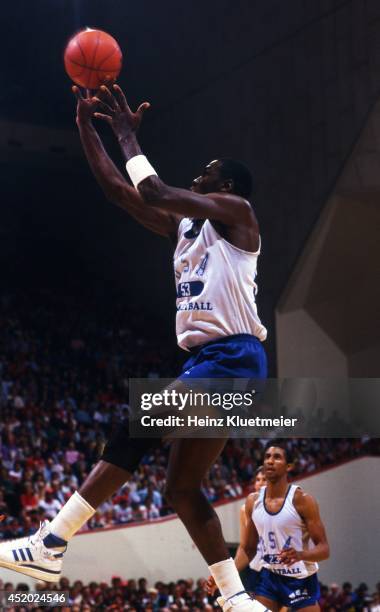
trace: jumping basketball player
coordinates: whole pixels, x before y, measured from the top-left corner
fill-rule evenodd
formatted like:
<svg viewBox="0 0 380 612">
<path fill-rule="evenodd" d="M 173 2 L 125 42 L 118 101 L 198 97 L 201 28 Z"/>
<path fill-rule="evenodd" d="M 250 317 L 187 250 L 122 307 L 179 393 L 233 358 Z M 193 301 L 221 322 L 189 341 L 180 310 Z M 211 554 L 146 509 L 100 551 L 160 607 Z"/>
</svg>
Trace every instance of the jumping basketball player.
<svg viewBox="0 0 380 612">
<path fill-rule="evenodd" d="M 249 199 L 253 182 L 249 171 L 239 162 L 223 159 L 215 160 L 208 164 L 189 190 L 170 187 L 160 179 L 140 149 L 136 136 L 147 103 L 140 106 L 135 114 L 131 111 L 120 88 L 115 85 L 112 91 L 103 86 L 100 98 L 83 98 L 78 88 L 73 88 L 77 99 L 77 123 L 83 147 L 92 171 L 108 199 L 123 208 L 143 225 L 153 231 L 178 240 L 174 257 L 177 286 L 177 334 L 179 346 L 191 352 L 180 379 L 199 378 L 265 378 L 267 371 L 266 358 L 262 343 L 266 336 L 266 330 L 259 319 L 255 302 L 257 261 L 260 251 L 259 227 Z M 0 545 L 0 565 L 48 581 L 57 581 L 61 575 L 62 559 L 68 541 L 94 513 L 97 507 L 129 479 L 144 455 L 158 440 L 134 439 L 129 437 L 128 426 L 122 425 L 108 442 L 100 460 L 82 486 L 70 499 L 50 524 L 46 520 L 35 535 Z M 201 483 L 205 474 L 223 449 L 226 440 L 210 439 L 174 439 L 171 446 L 167 476 L 167 498 L 183 522 L 205 560 L 225 601 L 224 610 L 264 610 L 265 606 L 253 601 L 245 591 L 234 563 L 228 554 L 217 515 L 201 491 Z M 133 188 L 125 179 L 107 155 L 92 122 L 94 115 L 110 124 L 120 144 Z"/>
<path fill-rule="evenodd" d="M 292 459 L 285 444 L 274 441 L 267 444 L 264 457 L 264 469 L 267 485 L 262 487 L 258 492 L 248 497 L 246 504 L 247 529 L 244 538 L 241 542 L 242 553 L 234 559 L 239 572 L 246 567 L 248 561 L 258 552 L 261 558 L 261 569 L 254 587 L 255 598 L 273 612 L 278 612 L 282 606 L 294 609 L 301 609 L 305 612 L 320 612 L 318 602 L 320 595 L 317 574 L 318 562 L 329 558 L 329 547 L 324 526 L 321 520 L 317 503 L 313 497 L 307 494 L 297 485 L 288 484 L 287 476 L 292 467 Z M 209 591 L 213 591 L 214 581 L 211 576 L 208 581 Z"/>
</svg>

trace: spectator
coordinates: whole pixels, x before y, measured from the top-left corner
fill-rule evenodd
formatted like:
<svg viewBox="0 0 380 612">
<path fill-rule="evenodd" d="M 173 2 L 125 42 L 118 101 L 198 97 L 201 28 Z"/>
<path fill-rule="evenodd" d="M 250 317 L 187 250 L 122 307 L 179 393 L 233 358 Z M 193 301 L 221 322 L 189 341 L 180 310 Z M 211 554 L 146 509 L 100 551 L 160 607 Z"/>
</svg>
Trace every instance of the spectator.
<svg viewBox="0 0 380 612">
<path fill-rule="evenodd" d="M 380 594 L 379 592 L 375 592 L 377 593 L 374 593 L 370 607 L 370 612 L 380 612 Z"/>
<path fill-rule="evenodd" d="M 361 611 L 368 607 L 369 603 L 371 602 L 371 598 L 368 593 L 368 587 L 366 583 L 362 582 L 356 590 L 355 592 L 356 596 L 355 605 L 355 610 Z"/>
<path fill-rule="evenodd" d="M 54 518 L 62 506 L 58 500 L 53 498 L 52 492 L 46 492 L 44 497 L 45 498 L 39 501 L 38 507 L 43 510 L 45 516 L 50 520 Z"/>
<path fill-rule="evenodd" d="M 39 499 L 34 490 L 31 481 L 26 481 L 23 488 L 24 490 L 20 497 L 20 501 L 23 508 L 28 511 L 38 507 Z"/>
<path fill-rule="evenodd" d="M 154 503 L 152 497 L 148 496 L 146 499 L 147 519 L 150 520 L 154 519 L 159 518 L 160 514 L 160 510 L 159 509 Z"/>
<path fill-rule="evenodd" d="M 118 504 L 114 506 L 114 515 L 116 523 L 121 524 L 130 522 L 134 519 L 132 508 L 128 504 L 127 500 L 122 498 Z"/>
<path fill-rule="evenodd" d="M 353 608 L 355 604 L 356 599 L 356 595 L 353 591 L 352 584 L 348 582 L 343 583 L 341 592 L 337 600 L 337 605 L 338 609 L 343 610 L 349 610 Z"/>
</svg>

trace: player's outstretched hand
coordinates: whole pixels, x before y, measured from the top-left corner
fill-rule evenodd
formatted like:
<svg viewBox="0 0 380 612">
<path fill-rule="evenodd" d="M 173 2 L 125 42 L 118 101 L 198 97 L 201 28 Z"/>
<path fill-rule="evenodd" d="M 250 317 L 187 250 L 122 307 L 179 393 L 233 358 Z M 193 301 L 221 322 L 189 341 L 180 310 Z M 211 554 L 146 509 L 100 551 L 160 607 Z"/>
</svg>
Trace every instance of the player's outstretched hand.
<svg viewBox="0 0 380 612">
<path fill-rule="evenodd" d="M 217 586 L 214 579 L 212 575 L 210 575 L 206 581 L 205 586 L 206 591 L 209 595 L 213 596 L 216 590 L 217 590 Z"/>
<path fill-rule="evenodd" d="M 90 122 L 96 110 L 100 108 L 100 100 L 90 94 L 90 90 L 86 90 L 85 97 L 80 88 L 74 85 L 72 89 L 77 101 L 76 116 L 76 120 L 77 124 L 84 124 Z"/>
<path fill-rule="evenodd" d="M 280 562 L 288 566 L 289 566 L 301 560 L 302 553 L 300 551 L 296 551 L 294 548 L 290 547 L 291 548 L 284 548 L 279 554 Z"/>
<path fill-rule="evenodd" d="M 115 84 L 110 88 L 105 85 L 101 86 L 98 94 L 98 98 L 102 104 L 101 112 L 96 111 L 93 115 L 97 118 L 107 122 L 112 128 L 118 139 L 126 138 L 132 134 L 137 132 L 140 126 L 144 112 L 151 106 L 148 102 L 142 103 L 135 112 L 132 111 L 121 88 Z"/>
</svg>

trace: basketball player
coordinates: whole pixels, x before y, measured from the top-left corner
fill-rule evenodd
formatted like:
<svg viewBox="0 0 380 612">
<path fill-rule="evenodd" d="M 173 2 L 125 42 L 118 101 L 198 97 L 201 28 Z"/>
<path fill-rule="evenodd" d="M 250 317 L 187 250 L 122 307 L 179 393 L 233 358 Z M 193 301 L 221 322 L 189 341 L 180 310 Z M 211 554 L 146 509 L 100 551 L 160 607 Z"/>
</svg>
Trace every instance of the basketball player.
<svg viewBox="0 0 380 612">
<path fill-rule="evenodd" d="M 294 609 L 301 609 L 305 612 L 319 612 L 320 608 L 318 602 L 320 595 L 317 573 L 319 561 L 329 558 L 329 547 L 324 526 L 321 520 L 317 503 L 313 497 L 307 494 L 297 485 L 288 484 L 287 476 L 292 467 L 292 459 L 285 444 L 273 440 L 266 445 L 264 457 L 264 469 L 267 485 L 262 487 L 258 492 L 247 498 L 246 507 L 247 530 L 240 546 L 243 550 L 240 556 L 236 555 L 235 562 L 239 572 L 246 567 L 247 562 L 259 551 L 262 567 L 254 588 L 255 598 L 273 612 L 278 612 L 282 606 Z M 209 591 L 213 592 L 214 582 L 211 576 L 208 580 Z"/>
<path fill-rule="evenodd" d="M 179 381 L 195 378 L 265 378 L 267 371 L 265 352 L 262 345 L 267 333 L 258 316 L 255 302 L 257 261 L 260 251 L 259 227 L 252 207 L 248 200 L 252 185 L 251 173 L 238 161 L 222 159 L 211 161 L 193 182 L 190 190 L 170 187 L 162 181 L 141 151 L 136 135 L 147 103 L 141 105 L 135 113 L 131 111 L 120 88 L 114 85 L 113 91 L 103 87 L 99 98 L 83 98 L 78 88 L 73 88 L 77 99 L 77 123 L 83 147 L 92 171 L 108 199 L 123 208 L 143 225 L 153 231 L 177 241 L 174 260 L 177 289 L 177 334 L 179 346 L 191 353 Z M 56 581 L 60 578 L 63 554 L 70 539 L 94 513 L 97 507 L 129 479 L 143 457 L 159 440 L 135 439 L 129 437 L 128 426 L 123 424 L 107 443 L 101 458 L 81 487 L 51 522 L 44 521 L 36 535 L 0 545 L 0 565 L 48 581 Z M 224 447 L 225 440 L 211 439 L 174 439 L 171 446 L 167 475 L 167 499 L 181 519 L 206 562 L 225 601 L 224 610 L 265 610 L 264 606 L 253 601 L 245 591 L 233 560 L 229 556 L 218 517 L 201 490 L 201 481 Z M 109 158 L 92 123 L 93 115 L 109 123 L 119 141 L 133 186 L 128 183 Z"/>
</svg>

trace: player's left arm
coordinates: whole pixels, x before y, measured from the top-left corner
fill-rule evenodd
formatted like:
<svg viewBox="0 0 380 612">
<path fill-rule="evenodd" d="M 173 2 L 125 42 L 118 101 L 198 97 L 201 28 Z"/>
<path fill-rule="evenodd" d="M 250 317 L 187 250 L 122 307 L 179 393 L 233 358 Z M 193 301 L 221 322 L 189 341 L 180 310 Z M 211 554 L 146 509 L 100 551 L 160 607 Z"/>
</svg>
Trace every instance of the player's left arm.
<svg viewBox="0 0 380 612">
<path fill-rule="evenodd" d="M 138 183 L 138 191 L 146 204 L 157 209 L 187 217 L 210 219 L 220 222 L 228 226 L 245 225 L 256 221 L 250 203 L 242 197 L 228 193 L 210 193 L 206 195 L 196 193 L 190 190 L 173 187 L 166 184 L 154 173 Z M 101 113 L 95 112 L 94 116 L 107 122 L 115 133 L 125 158 L 127 162 L 134 157 L 143 154 L 138 142 L 134 122 L 135 115 L 131 110 L 123 93 L 118 85 L 113 85 L 112 92 L 106 87 L 102 85 L 100 95 L 103 106 Z M 149 103 L 145 103 L 140 106 L 145 107 Z"/>
<path fill-rule="evenodd" d="M 324 525 L 321 519 L 318 505 L 314 497 L 298 489 L 294 497 L 294 506 L 301 517 L 304 521 L 310 537 L 314 544 L 313 549 L 298 551 L 291 547 L 282 550 L 280 554 L 281 561 L 287 565 L 291 565 L 296 562 L 302 560 L 302 561 L 317 562 L 325 560 L 329 558 L 330 554 L 329 546 Z"/>
</svg>

